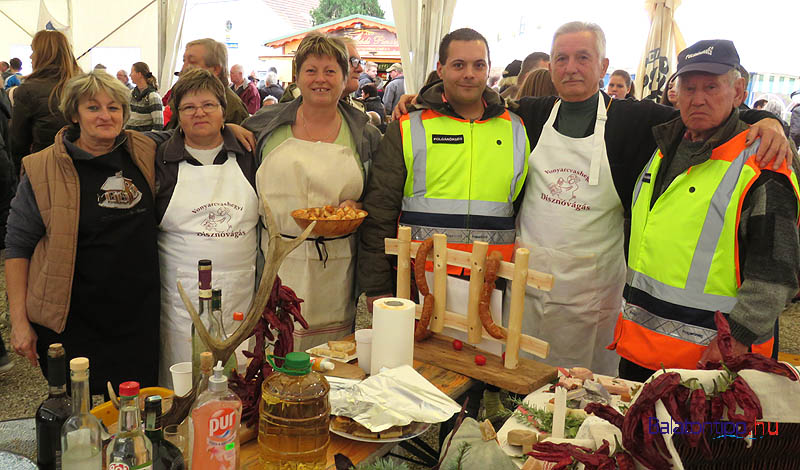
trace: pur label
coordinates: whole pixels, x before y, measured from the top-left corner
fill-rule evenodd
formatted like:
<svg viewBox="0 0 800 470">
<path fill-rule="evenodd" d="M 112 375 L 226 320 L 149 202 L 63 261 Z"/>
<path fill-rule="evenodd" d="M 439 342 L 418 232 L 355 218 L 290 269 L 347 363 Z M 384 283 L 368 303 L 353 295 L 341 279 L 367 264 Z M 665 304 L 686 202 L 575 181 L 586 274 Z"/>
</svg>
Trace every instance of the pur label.
<svg viewBox="0 0 800 470">
<path fill-rule="evenodd" d="M 223 408 L 214 412 L 209 419 L 209 444 L 216 445 L 223 445 L 231 442 L 235 434 L 236 412 L 235 408 Z"/>
</svg>

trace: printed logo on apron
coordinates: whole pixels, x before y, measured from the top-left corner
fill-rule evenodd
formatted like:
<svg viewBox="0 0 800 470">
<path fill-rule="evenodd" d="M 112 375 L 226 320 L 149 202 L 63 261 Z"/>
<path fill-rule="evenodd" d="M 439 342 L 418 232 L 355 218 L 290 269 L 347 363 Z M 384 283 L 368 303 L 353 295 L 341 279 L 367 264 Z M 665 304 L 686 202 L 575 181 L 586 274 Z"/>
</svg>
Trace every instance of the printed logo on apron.
<svg viewBox="0 0 800 470">
<path fill-rule="evenodd" d="M 227 237 L 237 239 L 247 234 L 242 230 L 235 230 L 231 224 L 235 216 L 231 214 L 241 215 L 245 209 L 241 206 L 230 202 L 222 203 L 209 203 L 192 210 L 192 214 L 205 213 L 205 219 L 200 224 L 204 230 L 196 233 L 198 237 L 214 238 Z"/>
<path fill-rule="evenodd" d="M 555 168 L 544 172 L 548 177 L 548 182 L 549 194 L 540 191 L 540 198 L 548 203 L 572 208 L 577 211 L 588 210 L 592 210 L 587 201 L 581 199 L 579 195 L 582 186 L 589 184 L 589 176 L 582 171 L 571 168 Z"/>
<path fill-rule="evenodd" d="M 101 192 L 97 195 L 98 205 L 102 207 L 114 209 L 129 209 L 135 207 L 141 199 L 142 195 L 140 190 L 138 189 L 130 178 L 125 178 L 120 169 L 114 176 L 108 177 L 101 187 Z"/>
</svg>

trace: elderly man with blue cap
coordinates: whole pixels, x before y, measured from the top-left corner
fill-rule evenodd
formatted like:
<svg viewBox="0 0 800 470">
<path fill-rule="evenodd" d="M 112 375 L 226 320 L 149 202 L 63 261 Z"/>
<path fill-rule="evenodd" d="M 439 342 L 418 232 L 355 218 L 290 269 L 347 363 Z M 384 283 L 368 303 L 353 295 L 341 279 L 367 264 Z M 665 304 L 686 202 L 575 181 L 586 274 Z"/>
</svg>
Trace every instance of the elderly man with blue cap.
<svg viewBox="0 0 800 470">
<path fill-rule="evenodd" d="M 658 148 L 636 182 L 633 197 L 629 257 L 623 309 L 617 322 L 613 347 L 621 357 L 620 377 L 642 381 L 660 367 L 693 369 L 707 361 L 721 360 L 714 317 L 716 310 L 723 313 L 730 325 L 734 355 L 750 351 L 769 356 L 777 353 L 777 317 L 798 289 L 798 268 L 800 261 L 798 242 L 798 182 L 792 162 L 785 162 L 777 169 L 759 167 L 755 160 L 757 142 L 747 145 L 748 125 L 740 120 L 738 107 L 744 99 L 744 81 L 737 70 L 740 58 L 731 40 L 704 40 L 680 52 L 676 74 L 680 117 L 653 128 Z"/>
</svg>

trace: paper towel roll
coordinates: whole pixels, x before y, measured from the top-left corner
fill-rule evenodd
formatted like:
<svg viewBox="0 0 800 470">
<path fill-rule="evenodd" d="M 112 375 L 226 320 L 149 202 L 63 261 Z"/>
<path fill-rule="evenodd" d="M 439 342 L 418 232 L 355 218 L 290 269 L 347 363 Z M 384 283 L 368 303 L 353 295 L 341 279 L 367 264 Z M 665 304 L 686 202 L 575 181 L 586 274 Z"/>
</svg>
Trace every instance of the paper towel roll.
<svg viewBox="0 0 800 470">
<path fill-rule="evenodd" d="M 413 366 L 415 314 L 416 304 L 410 300 L 399 298 L 382 298 L 373 303 L 373 333 L 370 374 L 374 375 L 378 373 L 382 367 L 392 368 L 403 365 Z"/>
</svg>

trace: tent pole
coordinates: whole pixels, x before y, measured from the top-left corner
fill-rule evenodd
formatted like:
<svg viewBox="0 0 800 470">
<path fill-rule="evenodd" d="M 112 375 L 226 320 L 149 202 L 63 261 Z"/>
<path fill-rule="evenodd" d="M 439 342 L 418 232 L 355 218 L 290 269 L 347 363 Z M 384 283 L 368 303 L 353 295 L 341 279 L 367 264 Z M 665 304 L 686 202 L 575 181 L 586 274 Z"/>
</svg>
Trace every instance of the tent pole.
<svg viewBox="0 0 800 470">
<path fill-rule="evenodd" d="M 32 38 L 34 36 L 29 32 L 2 10 L 0 10 L 0 14 L 1 13 L 15 25 Z"/>
<path fill-rule="evenodd" d="M 168 11 L 168 0 L 159 0 L 158 19 L 158 70 L 160 71 L 164 64 L 166 53 L 166 22 Z"/>
<path fill-rule="evenodd" d="M 100 44 L 111 36 L 146 9 L 156 2 L 156 0 L 153 0 L 150 2 L 125 21 L 99 41 L 93 45 L 82 54 L 75 59 L 79 60 L 85 55 Z"/>
</svg>

